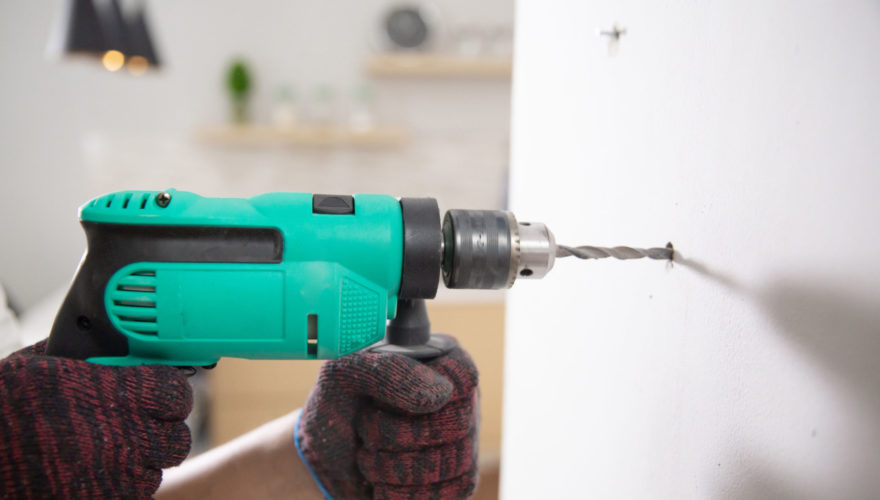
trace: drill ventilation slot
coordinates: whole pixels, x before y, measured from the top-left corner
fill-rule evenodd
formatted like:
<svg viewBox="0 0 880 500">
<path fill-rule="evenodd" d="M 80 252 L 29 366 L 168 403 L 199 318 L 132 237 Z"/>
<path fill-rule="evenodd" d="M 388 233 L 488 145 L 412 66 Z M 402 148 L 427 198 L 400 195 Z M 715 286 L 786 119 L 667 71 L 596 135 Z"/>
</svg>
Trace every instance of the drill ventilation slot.
<svg viewBox="0 0 880 500">
<path fill-rule="evenodd" d="M 108 312 L 114 323 L 121 329 L 127 333 L 156 336 L 158 332 L 156 299 L 157 295 L 156 274 L 155 270 L 139 270 L 122 277 L 116 281 L 116 285 L 109 297 L 112 304 Z"/>
<path fill-rule="evenodd" d="M 307 355 L 312 358 L 317 358 L 318 336 L 318 316 L 315 314 L 309 314 L 307 317 Z"/>
<path fill-rule="evenodd" d="M 155 193 L 139 191 L 129 191 L 111 194 L 101 198 L 96 199 L 91 202 L 90 207 L 97 208 L 100 206 L 110 212 L 138 210 L 143 210 L 147 209 L 149 200 L 153 197 Z"/>
</svg>

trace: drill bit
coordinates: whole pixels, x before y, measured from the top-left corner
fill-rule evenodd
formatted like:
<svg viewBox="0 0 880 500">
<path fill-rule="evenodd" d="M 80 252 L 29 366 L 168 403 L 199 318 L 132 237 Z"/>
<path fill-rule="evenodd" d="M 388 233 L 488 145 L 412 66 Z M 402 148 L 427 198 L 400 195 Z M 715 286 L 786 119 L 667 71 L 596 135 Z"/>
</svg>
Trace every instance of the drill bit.
<svg viewBox="0 0 880 500">
<path fill-rule="evenodd" d="M 619 246 L 611 248 L 606 247 L 586 246 L 571 247 L 562 245 L 557 245 L 556 254 L 557 258 L 572 256 L 582 259 L 599 259 L 611 257 L 622 260 L 645 258 L 645 257 L 657 260 L 672 260 L 674 251 L 672 244 L 669 242 L 665 248 L 661 248 L 657 247 L 645 249 L 634 248 L 623 246 Z"/>
</svg>

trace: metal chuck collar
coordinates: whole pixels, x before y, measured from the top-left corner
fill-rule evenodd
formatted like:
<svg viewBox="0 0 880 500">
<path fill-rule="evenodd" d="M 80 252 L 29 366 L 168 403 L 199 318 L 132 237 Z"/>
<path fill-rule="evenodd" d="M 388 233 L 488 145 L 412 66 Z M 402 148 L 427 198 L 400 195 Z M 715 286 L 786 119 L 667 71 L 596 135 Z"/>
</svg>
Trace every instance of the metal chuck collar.
<svg viewBox="0 0 880 500">
<path fill-rule="evenodd" d="M 443 242 L 442 275 L 447 288 L 472 289 L 498 289 L 511 287 L 517 278 L 538 279 L 543 277 L 552 269 L 557 251 L 554 235 L 543 223 L 517 222 L 513 213 L 504 211 L 474 210 L 449 210 L 445 215 L 442 226 Z"/>
</svg>

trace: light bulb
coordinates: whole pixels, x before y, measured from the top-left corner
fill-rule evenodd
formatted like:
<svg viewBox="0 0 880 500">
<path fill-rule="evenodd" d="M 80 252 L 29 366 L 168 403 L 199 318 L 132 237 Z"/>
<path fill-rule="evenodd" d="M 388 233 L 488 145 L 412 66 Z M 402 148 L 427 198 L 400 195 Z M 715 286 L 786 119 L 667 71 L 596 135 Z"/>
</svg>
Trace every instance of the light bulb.
<svg viewBox="0 0 880 500">
<path fill-rule="evenodd" d="M 109 50 L 105 52 L 102 58 L 102 63 L 105 68 L 109 71 L 113 72 L 117 71 L 122 68 L 125 62 L 125 57 L 120 51 L 114 50 Z"/>
<path fill-rule="evenodd" d="M 137 76 L 141 76 L 146 73 L 149 66 L 147 59 L 142 56 L 137 55 L 131 57 L 127 62 L 127 68 L 130 74 Z"/>
</svg>

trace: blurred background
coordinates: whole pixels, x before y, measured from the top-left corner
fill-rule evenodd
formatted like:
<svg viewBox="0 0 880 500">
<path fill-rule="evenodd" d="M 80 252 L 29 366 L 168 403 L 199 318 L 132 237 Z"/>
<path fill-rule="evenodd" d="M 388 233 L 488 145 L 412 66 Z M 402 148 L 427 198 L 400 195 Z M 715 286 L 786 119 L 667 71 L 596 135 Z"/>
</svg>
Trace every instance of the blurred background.
<svg viewBox="0 0 880 500">
<path fill-rule="evenodd" d="M 44 2 L 17 0 L 0 2 L 0 187 L 0 281 L 18 316 L 18 324 L 30 341 L 45 337 L 85 245 L 75 208 L 96 195 L 115 190 L 177 188 L 211 196 L 245 197 L 268 191 L 349 193 L 370 192 L 438 198 L 442 208 L 501 208 L 505 205 L 509 144 L 513 22 L 513 0 L 418 2 L 375 0 L 352 2 L 336 0 L 194 1 L 63 0 Z M 216 369 L 197 380 L 202 396 L 192 424 L 200 430 L 194 453 L 222 443 L 254 427 L 301 406 L 314 381 L 318 363 L 222 361 Z M 484 427 L 481 435 L 482 495 L 494 496 L 500 445 L 503 294 L 466 292 L 450 295 L 442 292 L 430 309 L 434 330 L 455 334 L 474 355 L 482 373 Z"/>
</svg>

